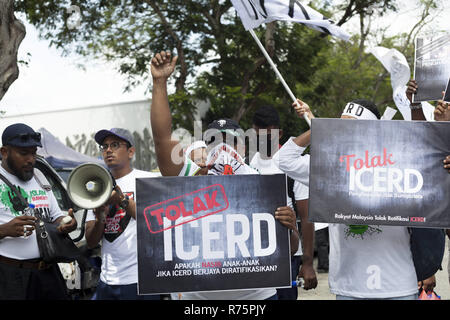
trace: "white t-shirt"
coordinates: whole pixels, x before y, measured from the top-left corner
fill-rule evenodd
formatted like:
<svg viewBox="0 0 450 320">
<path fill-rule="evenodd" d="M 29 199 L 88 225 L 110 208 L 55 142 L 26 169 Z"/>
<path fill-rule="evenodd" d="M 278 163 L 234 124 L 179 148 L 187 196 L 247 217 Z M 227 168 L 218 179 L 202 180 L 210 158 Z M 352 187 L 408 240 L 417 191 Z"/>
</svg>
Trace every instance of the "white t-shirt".
<svg viewBox="0 0 450 320">
<path fill-rule="evenodd" d="M 275 295 L 277 292 L 275 288 L 265 288 L 263 289 L 250 289 L 238 290 L 216 291 L 194 292 L 172 293 L 171 296 L 172 300 L 264 300 L 270 297 Z M 184 166 L 180 172 L 179 176 L 189 176 L 194 175 L 200 169 L 194 162 L 189 159 L 186 160 Z M 247 166 L 249 168 L 245 168 L 245 172 L 254 171 L 255 174 L 259 173 Z"/>
<path fill-rule="evenodd" d="M 284 172 L 280 170 L 277 164 L 273 159 L 274 158 L 268 159 L 262 159 L 259 152 L 256 152 L 250 163 L 252 167 L 257 169 L 260 173 L 265 175 L 274 174 L 283 174 Z M 306 198 L 304 193 L 305 189 L 300 189 L 297 185 L 297 192 L 299 197 L 304 199 L 295 199 L 298 200 L 308 199 L 307 187 L 306 190 Z M 297 252 L 293 255 L 299 256 L 297 255 L 302 255 L 302 247 L 300 239 L 299 244 Z M 288 194 L 287 199 L 287 205 L 294 209 L 291 197 L 290 198 Z M 295 183 L 294 184 L 294 195 L 296 191 Z M 294 196 L 297 197 L 297 195 Z"/>
<path fill-rule="evenodd" d="M 102 264 L 100 277 L 101 281 L 109 285 L 123 285 L 137 283 L 138 279 L 137 271 L 137 235 L 136 220 L 125 213 L 125 210 L 119 208 L 114 217 L 106 219 L 105 232 L 102 239 Z M 156 173 L 149 172 L 133 169 L 130 173 L 120 179 L 116 179 L 116 182 L 124 194 L 128 195 L 130 199 L 136 200 L 136 178 L 142 178 L 160 176 Z M 95 217 L 92 211 L 89 211 L 86 221 L 94 221 Z M 125 223 L 129 219 L 128 224 Z"/>
<path fill-rule="evenodd" d="M 390 226 L 359 226 L 355 228 L 342 224 L 329 224 L 330 246 L 329 281 L 330 291 L 334 294 L 363 298 L 385 298 L 406 296 L 417 293 L 417 279 L 410 249 L 410 236 L 406 227 Z"/>
<path fill-rule="evenodd" d="M 54 221 L 63 214 L 60 209 L 52 191 L 45 191 L 36 180 L 34 177 L 30 180 L 26 182 L 7 172 L 4 168 L 0 166 L 0 172 L 14 185 L 21 191 L 23 196 L 27 199 L 28 203 L 35 205 L 35 210 L 39 211 L 42 215 L 50 221 Z M 33 259 L 40 257 L 35 230 L 29 237 L 6 237 L 0 240 L 0 255 L 18 260 Z M 13 208 L 10 199 L 12 193 L 7 185 L 0 178 L 0 224 L 7 223 L 16 217 L 23 214 L 20 212 L 16 212 Z"/>
<path fill-rule="evenodd" d="M 405 296 L 417 293 L 417 280 L 410 248 L 410 238 L 407 228 L 394 226 L 362 226 L 355 228 L 342 224 L 329 224 L 330 246 L 329 281 L 330 291 L 334 294 L 365 298 L 381 298 Z M 291 137 L 278 152 L 280 169 L 297 181 L 306 186 L 309 184 L 309 165 L 310 157 L 302 154 L 305 148 L 300 147 L 293 142 Z"/>
</svg>

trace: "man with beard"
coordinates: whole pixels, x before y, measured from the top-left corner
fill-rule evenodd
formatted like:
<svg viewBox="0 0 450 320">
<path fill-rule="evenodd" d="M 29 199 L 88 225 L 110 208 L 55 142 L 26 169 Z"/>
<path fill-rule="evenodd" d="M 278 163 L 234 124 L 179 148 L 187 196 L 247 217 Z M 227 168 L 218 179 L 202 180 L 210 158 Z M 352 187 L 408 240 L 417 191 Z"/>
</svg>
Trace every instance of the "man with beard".
<svg viewBox="0 0 450 320">
<path fill-rule="evenodd" d="M 7 185 L 4 181 L 0 179 L 0 299 L 28 300 L 41 299 L 68 299 L 66 285 L 57 265 L 44 263 L 40 256 L 35 230 L 35 216 L 25 215 L 24 208 L 17 204 L 18 197 Z M 73 216 L 73 210 L 69 208 L 69 214 L 72 218 L 71 222 L 60 225 L 61 221 L 65 216 L 60 210 L 53 192 L 44 189 L 34 176 L 34 170 L 37 147 L 42 147 L 40 134 L 25 124 L 19 123 L 8 126 L 3 132 L 1 152 L 2 158 L 0 173 L 10 181 L 30 204 L 34 204 L 37 212 L 45 219 L 59 225 L 58 229 L 63 233 L 69 233 L 76 229 L 77 224 Z"/>
</svg>

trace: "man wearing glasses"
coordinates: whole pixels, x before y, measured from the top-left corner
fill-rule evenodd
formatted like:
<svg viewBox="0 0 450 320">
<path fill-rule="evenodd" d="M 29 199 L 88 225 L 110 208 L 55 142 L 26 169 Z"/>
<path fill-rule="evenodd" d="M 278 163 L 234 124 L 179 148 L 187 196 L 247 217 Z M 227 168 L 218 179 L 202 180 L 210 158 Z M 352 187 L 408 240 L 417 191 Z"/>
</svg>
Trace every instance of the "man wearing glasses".
<svg viewBox="0 0 450 320">
<path fill-rule="evenodd" d="M 128 299 L 133 300 L 143 299 L 152 300 L 160 300 L 160 295 L 137 296 L 137 255 L 136 224 L 135 182 L 135 178 L 154 177 L 156 174 L 132 168 L 131 162 L 135 153 L 134 140 L 132 135 L 128 130 L 120 128 L 113 128 L 109 130 L 101 130 L 96 133 L 95 138 L 100 147 L 105 164 L 109 169 L 116 182 L 117 186 L 106 205 L 89 212 L 86 222 L 86 239 L 89 247 L 96 247 L 102 239 L 102 263 L 99 283 L 93 299 L 98 300 L 113 300 L 117 299 L 124 300 Z"/>
<path fill-rule="evenodd" d="M 42 147 L 40 134 L 21 122 L 7 127 L 3 132 L 1 152 L 2 158 L 0 172 L 15 188 L 10 188 L 5 181 L 0 179 L 0 300 L 34 300 L 38 299 L 53 300 L 68 299 L 66 284 L 56 264 L 45 263 L 41 258 L 37 242 L 35 228 L 36 217 L 25 212 L 26 204 L 22 203 L 16 193 L 10 189 L 15 189 L 22 194 L 29 204 L 33 204 L 43 219 L 58 225 L 65 216 L 61 211 L 52 191 L 44 189 L 34 176 L 37 147 Z M 61 232 L 68 233 L 76 229 L 77 224 L 74 218 L 70 223 L 64 224 L 58 227 Z M 73 219 L 73 210 L 69 208 L 69 214 Z"/>
</svg>

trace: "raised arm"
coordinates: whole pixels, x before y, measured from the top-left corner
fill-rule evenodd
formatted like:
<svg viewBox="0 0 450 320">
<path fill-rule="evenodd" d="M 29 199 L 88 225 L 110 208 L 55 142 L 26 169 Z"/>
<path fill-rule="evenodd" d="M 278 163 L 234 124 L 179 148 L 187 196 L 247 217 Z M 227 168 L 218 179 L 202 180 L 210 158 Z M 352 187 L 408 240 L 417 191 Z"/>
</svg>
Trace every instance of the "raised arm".
<svg viewBox="0 0 450 320">
<path fill-rule="evenodd" d="M 151 72 L 153 80 L 153 84 L 151 110 L 151 123 L 152 131 L 159 170 L 163 176 L 177 176 L 183 168 L 184 162 L 180 161 L 183 157 L 181 148 L 177 151 L 176 146 L 180 143 L 171 139 L 172 131 L 172 118 L 168 100 L 167 87 L 167 81 L 174 70 L 178 57 L 172 57 L 170 52 L 161 51 L 154 56 L 151 61 Z M 173 152 L 174 157 L 171 156 Z"/>
<path fill-rule="evenodd" d="M 310 143 L 311 134 L 311 130 L 308 130 L 297 137 L 289 139 L 278 151 L 273 158 L 274 161 L 278 163 L 279 168 L 285 173 L 293 179 L 309 186 L 309 155 L 302 156 L 303 152 Z M 309 119 L 313 119 L 314 117 L 308 105 L 301 100 L 297 100 L 300 106 L 295 103 L 292 105 L 299 117 L 303 118 L 303 114 L 307 113 Z"/>
<path fill-rule="evenodd" d="M 411 119 L 414 120 L 419 120 L 426 121 L 425 115 L 424 115 L 422 107 L 422 103 L 419 102 L 415 103 L 412 102 L 412 95 L 416 93 L 418 86 L 415 80 L 411 79 L 408 83 L 406 94 L 407 97 L 410 102 L 411 114 Z"/>
</svg>

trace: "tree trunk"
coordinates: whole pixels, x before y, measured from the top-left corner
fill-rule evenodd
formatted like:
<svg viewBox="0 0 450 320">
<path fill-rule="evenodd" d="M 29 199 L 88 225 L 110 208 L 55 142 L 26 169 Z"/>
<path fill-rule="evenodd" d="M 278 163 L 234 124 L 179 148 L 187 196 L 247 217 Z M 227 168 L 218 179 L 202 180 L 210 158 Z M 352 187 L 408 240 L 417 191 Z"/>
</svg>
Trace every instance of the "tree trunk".
<svg viewBox="0 0 450 320">
<path fill-rule="evenodd" d="M 14 0 L 0 0 L 0 101 L 12 83 L 18 78 L 19 72 L 17 61 L 17 56 L 19 45 L 24 38 L 26 33 L 24 25 L 14 16 Z"/>
</svg>

